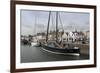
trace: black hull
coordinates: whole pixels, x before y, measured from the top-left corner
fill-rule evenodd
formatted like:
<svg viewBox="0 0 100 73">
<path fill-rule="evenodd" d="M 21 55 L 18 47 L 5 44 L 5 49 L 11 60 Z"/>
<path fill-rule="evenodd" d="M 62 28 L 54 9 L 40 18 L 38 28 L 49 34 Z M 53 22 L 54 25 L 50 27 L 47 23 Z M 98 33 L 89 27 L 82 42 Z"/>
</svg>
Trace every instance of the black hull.
<svg viewBox="0 0 100 73">
<path fill-rule="evenodd" d="M 80 56 L 80 49 L 73 49 L 69 48 L 71 49 L 65 48 L 66 49 L 58 48 L 51 47 L 44 45 L 43 44 L 43 49 L 44 49 L 51 52 L 61 54 L 69 54 L 67 53 L 74 54 L 79 54 Z"/>
</svg>

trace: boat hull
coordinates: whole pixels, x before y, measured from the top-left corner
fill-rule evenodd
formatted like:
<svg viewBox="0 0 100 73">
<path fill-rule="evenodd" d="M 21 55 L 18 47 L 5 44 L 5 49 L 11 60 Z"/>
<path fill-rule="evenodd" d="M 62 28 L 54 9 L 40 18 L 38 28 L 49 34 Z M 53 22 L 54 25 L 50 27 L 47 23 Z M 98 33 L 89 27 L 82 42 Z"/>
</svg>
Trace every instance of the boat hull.
<svg viewBox="0 0 100 73">
<path fill-rule="evenodd" d="M 43 49 L 44 49 L 51 52 L 58 54 L 70 54 L 68 53 L 73 54 L 79 54 L 80 56 L 80 49 L 79 48 L 77 49 L 73 49 L 69 48 L 71 49 L 66 48 L 62 49 L 63 48 L 57 48 L 51 47 L 44 45 L 43 44 Z"/>
<path fill-rule="evenodd" d="M 40 47 L 42 45 L 40 43 L 32 42 L 31 41 L 31 46 Z"/>
</svg>

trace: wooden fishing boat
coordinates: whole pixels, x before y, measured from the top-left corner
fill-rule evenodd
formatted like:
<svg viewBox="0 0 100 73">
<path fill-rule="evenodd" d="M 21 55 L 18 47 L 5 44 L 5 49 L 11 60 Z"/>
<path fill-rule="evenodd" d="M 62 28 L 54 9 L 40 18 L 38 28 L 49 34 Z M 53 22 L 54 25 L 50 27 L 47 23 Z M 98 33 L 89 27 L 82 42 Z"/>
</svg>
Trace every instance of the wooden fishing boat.
<svg viewBox="0 0 100 73">
<path fill-rule="evenodd" d="M 50 19 L 51 12 L 49 12 L 48 24 L 47 29 L 46 42 L 45 44 L 42 44 L 43 49 L 49 52 L 57 54 L 65 54 L 70 53 L 71 54 L 75 54 L 75 53 L 80 55 L 80 48 L 75 46 L 74 44 L 74 46 L 70 44 L 65 44 L 62 48 L 62 46 L 63 45 L 59 44 L 58 40 L 59 42 L 58 37 L 58 12 L 56 12 L 56 35 L 55 33 L 56 37 L 56 40 L 54 41 L 50 41 L 48 40 L 49 36 L 48 38 L 49 33 L 49 29 Z M 64 46 L 68 45 L 67 46 L 67 47 Z M 69 45 L 71 46 L 68 46 Z M 73 46 L 73 47 L 72 48 L 72 46 Z"/>
</svg>

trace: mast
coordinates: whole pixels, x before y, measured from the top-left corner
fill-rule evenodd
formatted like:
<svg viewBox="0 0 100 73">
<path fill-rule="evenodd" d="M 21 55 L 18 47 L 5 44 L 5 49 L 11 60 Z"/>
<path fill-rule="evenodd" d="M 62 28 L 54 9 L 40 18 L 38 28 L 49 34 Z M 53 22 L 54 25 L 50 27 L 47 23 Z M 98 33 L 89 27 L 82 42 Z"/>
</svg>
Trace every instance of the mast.
<svg viewBox="0 0 100 73">
<path fill-rule="evenodd" d="M 47 43 L 48 39 L 48 35 L 49 29 L 50 20 L 51 10 L 49 13 L 48 23 L 47 30 L 46 41 Z"/>
<path fill-rule="evenodd" d="M 35 17 L 34 26 L 35 24 L 34 28 L 34 32 L 36 35 L 36 31 L 37 23 L 37 14 L 35 14 Z"/>
<path fill-rule="evenodd" d="M 61 25 L 62 30 L 64 33 L 64 30 L 62 22 L 60 15 L 60 12 L 58 15 L 59 21 Z"/>
<path fill-rule="evenodd" d="M 56 42 L 58 42 L 58 12 L 56 12 Z"/>
</svg>

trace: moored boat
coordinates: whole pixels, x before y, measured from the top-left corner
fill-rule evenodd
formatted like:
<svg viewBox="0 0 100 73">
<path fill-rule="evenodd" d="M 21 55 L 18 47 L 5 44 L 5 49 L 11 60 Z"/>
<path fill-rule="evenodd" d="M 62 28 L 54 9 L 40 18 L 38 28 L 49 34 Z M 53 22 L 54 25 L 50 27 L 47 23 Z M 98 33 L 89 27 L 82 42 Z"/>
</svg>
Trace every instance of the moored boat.
<svg viewBox="0 0 100 73">
<path fill-rule="evenodd" d="M 49 12 L 48 24 L 47 29 L 46 42 L 47 43 L 42 44 L 43 49 L 49 52 L 57 54 L 66 54 L 70 53 L 71 54 L 75 54 L 75 53 L 80 55 L 80 48 L 75 46 L 74 44 L 74 46 L 71 44 L 64 44 L 62 41 L 61 39 L 59 44 L 59 40 L 58 36 L 59 38 L 58 33 L 58 12 L 56 12 L 56 34 L 55 32 L 56 38 L 55 36 L 56 40 L 52 41 L 48 40 L 49 39 L 48 34 L 49 36 L 49 28 L 50 18 L 51 12 Z M 63 32 L 64 34 L 64 29 Z"/>
</svg>

